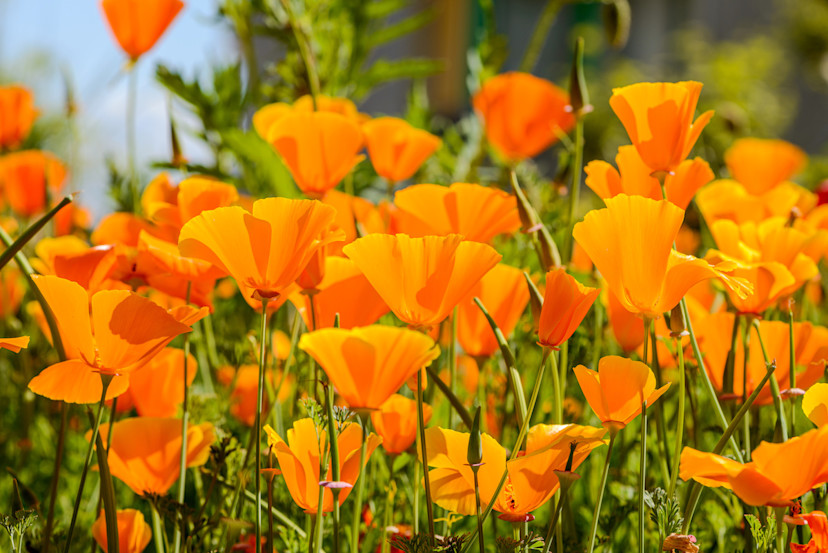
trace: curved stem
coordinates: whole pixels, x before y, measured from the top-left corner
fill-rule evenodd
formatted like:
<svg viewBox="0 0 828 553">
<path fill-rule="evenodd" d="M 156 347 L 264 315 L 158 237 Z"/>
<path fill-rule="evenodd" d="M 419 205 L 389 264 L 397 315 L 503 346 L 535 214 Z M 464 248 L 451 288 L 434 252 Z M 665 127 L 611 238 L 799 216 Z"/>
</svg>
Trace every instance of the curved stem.
<svg viewBox="0 0 828 553">
<path fill-rule="evenodd" d="M 574 159 L 572 165 L 572 181 L 569 206 L 566 238 L 564 259 L 571 260 L 574 250 L 573 237 L 572 230 L 576 221 L 576 215 L 580 192 L 581 177 L 583 157 L 584 140 L 583 135 L 583 119 L 579 116 L 576 121 L 574 138 Z"/>
<path fill-rule="evenodd" d="M 425 437 L 425 427 L 423 401 L 423 370 L 419 370 L 417 377 L 417 400 L 418 420 L 421 454 L 421 462 L 424 474 L 424 484 L 425 490 L 429 537 L 433 541 L 435 533 L 434 528 L 434 521 L 432 499 L 428 466 L 428 459 L 426 442 Z M 354 549 L 353 553 L 357 553 Z"/>
<path fill-rule="evenodd" d="M 612 449 L 619 430 L 610 430 L 610 438 L 604 464 L 598 498 L 594 510 L 593 519 L 591 524 L 589 546 L 588 544 L 587 553 L 592 553 L 594 549 L 598 523 L 603 498 L 606 486 L 611 459 Z"/>
<path fill-rule="evenodd" d="M 668 490 L 668 497 L 672 497 L 676 489 L 679 466 L 680 456 L 682 448 L 683 439 L 686 387 L 686 381 L 683 350 L 680 338 L 676 338 L 676 348 L 678 355 L 679 389 L 678 407 L 677 416 L 675 442 L 674 455 L 672 461 L 672 469 L 670 472 L 670 484 Z"/>
<path fill-rule="evenodd" d="M 788 440 L 788 433 L 787 424 L 779 388 L 776 378 L 770 378 L 770 384 L 774 405 L 777 415 L 777 422 L 783 442 Z M 771 363 L 761 335 L 759 320 L 754 318 L 752 324 L 755 329 L 763 356 L 766 367 L 770 367 Z M 793 371 L 795 367 L 791 366 L 789 370 Z"/>
<path fill-rule="evenodd" d="M 255 434 L 256 438 L 255 451 L 256 456 L 254 477 L 255 481 L 256 498 L 255 509 L 256 513 L 255 518 L 255 527 L 256 553 L 261 553 L 261 477 L 260 473 L 261 469 L 261 416 L 263 400 L 264 378 L 267 350 L 267 309 L 268 299 L 263 297 L 261 303 L 262 315 L 261 320 L 259 366 L 255 423 Z"/>
<path fill-rule="evenodd" d="M 179 503 L 183 504 L 185 499 L 187 462 L 187 440 L 189 419 L 188 402 L 188 360 L 190 349 L 189 333 L 184 334 L 184 354 L 183 367 L 184 371 L 183 382 L 182 423 L 181 435 L 182 437 L 180 455 L 180 472 L 178 486 L 178 494 L 177 499 Z M 180 525 L 176 524 L 174 534 L 174 552 L 179 553 L 181 544 L 182 534 Z M 192 285 L 192 281 L 187 281 L 185 304 L 189 305 Z"/>
</svg>

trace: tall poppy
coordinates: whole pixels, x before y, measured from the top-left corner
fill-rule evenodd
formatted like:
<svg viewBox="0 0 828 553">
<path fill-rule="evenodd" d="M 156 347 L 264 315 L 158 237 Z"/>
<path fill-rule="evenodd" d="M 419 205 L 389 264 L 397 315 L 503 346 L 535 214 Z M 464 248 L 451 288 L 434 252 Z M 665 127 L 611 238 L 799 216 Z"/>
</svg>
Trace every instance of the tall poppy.
<svg viewBox="0 0 828 553">
<path fill-rule="evenodd" d="M 26 139 L 39 112 L 34 105 L 34 99 L 30 90 L 20 85 L 12 85 L 0 86 L 0 149 L 7 149 L 16 148 Z"/>
<path fill-rule="evenodd" d="M 363 148 L 363 133 L 358 125 L 342 115 L 328 112 L 316 112 L 308 113 L 292 112 L 280 118 L 268 128 L 266 139 L 279 154 L 292 175 L 298 187 L 307 195 L 317 197 L 324 195 L 329 190 L 335 188 L 362 158 L 358 153 Z"/>
<path fill-rule="evenodd" d="M 431 327 L 445 319 L 459 302 L 466 296 L 473 285 L 498 263 L 502 256 L 488 245 L 464 240 L 459 235 L 449 235 L 444 237 L 430 236 L 415 239 L 401 233 L 398 235 L 368 235 L 344 247 L 343 252 L 353 260 L 382 298 L 400 320 L 416 327 Z"/>
<path fill-rule="evenodd" d="M 410 178 L 420 167 L 441 145 L 441 140 L 427 131 L 415 128 L 405 120 L 392 117 L 382 117 L 366 122 L 362 127 L 365 137 L 369 157 L 376 173 L 393 183 Z"/>
<path fill-rule="evenodd" d="M 682 452 L 679 476 L 684 480 L 694 479 L 706 487 L 724 487 L 731 490 L 743 501 L 749 505 L 788 506 L 792 501 L 816 487 L 828 482 L 828 429 L 823 427 L 810 431 L 781 443 L 762 442 L 751 454 L 752 461 L 745 464 L 711 453 L 705 453 L 686 446 Z"/>
<path fill-rule="evenodd" d="M 564 90 L 546 80 L 522 72 L 509 72 L 488 79 L 474 96 L 472 101 L 474 108 L 483 119 L 487 139 L 494 149 L 508 161 L 518 161 L 535 156 L 557 141 L 560 135 L 568 132 L 575 125 L 575 119 L 569 108 L 569 96 Z"/>
<path fill-rule="evenodd" d="M 173 484 L 178 480 L 180 473 L 182 430 L 181 420 L 176 418 L 161 418 L 139 417 L 126 419 L 117 422 L 112 426 L 111 443 L 108 442 L 109 423 L 101 424 L 99 434 L 102 438 L 104 446 L 108 446 L 108 462 L 111 473 L 122 481 L 135 493 L 140 495 L 149 494 L 165 495 Z M 198 425 L 189 425 L 187 431 L 186 468 L 202 466 L 209 458 L 211 444 L 215 439 L 215 433 L 211 423 L 202 423 Z M 91 439 L 91 431 L 87 433 L 87 440 Z"/>
<path fill-rule="evenodd" d="M 725 152 L 725 163 L 733 179 L 739 182 L 753 195 L 760 195 L 770 190 L 779 184 L 790 179 L 807 164 L 807 155 L 798 147 L 784 140 L 772 140 L 749 137 L 736 140 Z"/>
<path fill-rule="evenodd" d="M 101 374 L 113 375 L 112 382 L 107 391 L 107 399 L 118 396 L 126 390 L 128 383 L 126 376 L 144 365 L 178 335 L 189 332 L 192 321 L 180 319 L 185 312 L 170 313 L 149 300 L 127 290 L 102 290 L 90 296 L 78 283 L 54 276 L 36 276 L 32 278 L 54 314 L 68 360 L 46 367 L 30 381 L 29 387 L 33 392 L 51 399 L 74 403 L 94 403 L 100 400 L 102 389 Z M 199 312 L 199 318 L 206 313 Z"/>
<path fill-rule="evenodd" d="M 321 478 L 320 471 L 320 456 L 328 453 L 327 433 L 318 429 L 312 419 L 304 418 L 294 422 L 292 428 L 287 430 L 287 441 L 283 440 L 270 426 L 264 426 L 268 442 L 276 456 L 286 484 L 294 502 L 308 513 L 316 513 L 319 502 L 319 493 L 320 481 L 331 481 L 332 468 L 328 466 L 328 473 Z M 360 461 L 363 429 L 356 423 L 346 423 L 341 429 L 337 437 L 338 441 L 340 469 L 340 481 L 353 485 L 361 473 Z M 365 437 L 366 445 L 365 463 L 367 463 L 373 451 L 383 440 L 371 432 Z M 324 491 L 322 510 L 327 513 L 333 511 L 333 493 L 327 487 Z M 346 487 L 340 490 L 339 497 L 340 505 L 346 500 L 352 488 Z"/>
<path fill-rule="evenodd" d="M 48 194 L 57 194 L 63 186 L 67 173 L 65 165 L 55 156 L 51 153 L 39 150 L 26 150 L 3 155 L 0 159 L 0 187 L 8 204 L 15 213 L 23 217 L 30 217 L 44 210 L 48 204 Z"/>
<path fill-rule="evenodd" d="M 714 114 L 710 110 L 693 120 L 702 86 L 699 82 L 688 81 L 676 83 L 639 83 L 620 88 L 615 88 L 610 99 L 610 106 L 621 121 L 644 163 L 650 168 L 652 173 L 672 173 L 689 154 L 702 131 Z"/>
<path fill-rule="evenodd" d="M 580 365 L 574 368 L 575 375 L 587 401 L 605 427 L 623 428 L 641 413 L 642 403 L 646 401 L 648 408 L 669 388 L 670 383 L 655 389 L 655 377 L 651 369 L 644 363 L 617 356 L 605 356 L 599 360 L 597 372 Z"/>
<path fill-rule="evenodd" d="M 524 311 L 529 300 L 529 293 L 521 270 L 499 263 L 492 270 L 485 274 L 479 282 L 473 286 L 467 297 L 458 304 L 457 338 L 465 353 L 474 357 L 488 357 L 498 351 L 498 343 L 489 323 L 474 301 L 474 296 L 479 298 L 506 337 L 510 335 Z"/>
<path fill-rule="evenodd" d="M 117 42 L 132 61 L 136 60 L 143 54 L 151 49 L 160 38 L 184 6 L 182 0 L 102 0 L 101 7 Z"/>
<path fill-rule="evenodd" d="M 543 307 L 540 314 L 538 332 L 540 345 L 550 348 L 557 348 L 572 336 L 599 294 L 600 290 L 582 285 L 562 268 L 558 268 L 547 273 Z"/>
<path fill-rule="evenodd" d="M 468 240 L 487 243 L 499 234 L 515 232 L 521 226 L 515 197 L 499 189 L 466 183 L 454 183 L 448 187 L 431 184 L 421 184 L 408 187 L 395 193 L 394 204 L 400 210 L 396 216 L 397 229 L 401 232 L 413 236 L 460 234 Z"/>
<path fill-rule="evenodd" d="M 338 392 L 352 408 L 377 409 L 410 378 L 438 357 L 440 351 L 431 338 L 425 334 L 404 328 L 375 325 L 350 329 L 329 328 L 303 334 L 299 342 L 299 348 L 309 353 L 323 368 Z"/>
<path fill-rule="evenodd" d="M 119 549 L 119 553 L 141 553 L 145 550 L 152 538 L 152 532 L 150 526 L 146 522 L 142 513 L 134 509 L 117 510 L 117 518 Z M 93 538 L 103 551 L 108 551 L 108 544 L 105 515 L 102 511 L 98 518 L 91 527 Z"/>
<path fill-rule="evenodd" d="M 259 301 L 263 298 L 275 299 L 293 282 L 319 248 L 328 243 L 343 239 L 343 232 L 330 232 L 329 228 L 334 219 L 335 210 L 316 201 L 279 198 L 267 198 L 254 202 L 252 214 L 239 207 L 225 207 L 203 212 L 186 223 L 179 234 L 179 248 L 182 255 L 206 260 L 233 276 L 245 296 Z"/>
<path fill-rule="evenodd" d="M 711 265 L 707 261 L 673 251 L 672 245 L 682 223 L 685 212 L 667 200 L 658 201 L 643 197 L 620 194 L 605 200 L 607 208 L 588 212 L 584 220 L 574 226 L 573 237 L 583 247 L 623 306 L 645 318 L 654 319 L 671 310 L 692 286 L 702 281 L 716 278 L 744 297 L 747 287 L 743 281 L 729 276 L 725 271 L 732 268 L 732 264 Z"/>
<path fill-rule="evenodd" d="M 382 439 L 382 445 L 386 452 L 392 454 L 398 454 L 407 450 L 416 441 L 417 425 L 417 402 L 399 394 L 393 394 L 384 402 L 378 410 L 371 413 L 371 419 L 375 430 Z M 427 425 L 432 415 L 432 409 L 430 405 L 424 403 L 423 407 L 424 417 L 424 423 Z"/>
<path fill-rule="evenodd" d="M 584 169 L 586 175 L 585 184 L 595 192 L 600 198 L 605 199 L 621 193 L 642 196 L 657 200 L 663 199 L 663 193 L 659 181 L 651 175 L 651 170 L 642 160 L 635 147 L 630 145 L 620 147 L 616 156 L 617 170 L 609 164 L 600 160 L 591 161 Z M 686 208 L 697 191 L 703 186 L 713 180 L 714 175 L 707 162 L 700 158 L 684 160 L 677 167 L 674 174 L 667 174 L 664 183 L 667 199 L 682 209 Z"/>
</svg>

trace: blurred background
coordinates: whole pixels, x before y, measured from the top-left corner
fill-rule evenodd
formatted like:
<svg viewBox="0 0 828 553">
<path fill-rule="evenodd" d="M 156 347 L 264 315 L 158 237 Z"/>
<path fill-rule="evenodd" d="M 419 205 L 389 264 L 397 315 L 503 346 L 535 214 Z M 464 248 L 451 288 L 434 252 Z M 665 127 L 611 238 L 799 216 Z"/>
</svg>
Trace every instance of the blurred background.
<svg viewBox="0 0 828 553">
<path fill-rule="evenodd" d="M 396 114 L 458 141 L 458 145 L 422 178 L 448 182 L 459 174 L 450 165 L 463 159 L 463 148 L 480 133 L 468 100 L 481 81 L 497 72 L 521 69 L 567 86 L 573 44 L 577 36 L 585 37 L 587 80 L 595 112 L 586 119 L 586 160 L 613 158 L 617 146 L 628 141 L 607 103 L 612 88 L 644 80 L 699 80 L 705 84 L 698 110 L 715 109 L 717 115 L 702 137 L 701 154 L 718 170 L 723 149 L 740 136 L 781 137 L 801 146 L 812 160 L 800 183 L 813 189 L 828 173 L 828 0 L 615 0 L 604 2 L 566 2 L 555 0 L 419 0 L 413 1 L 295 0 L 291 3 L 318 57 L 324 93 L 349 97 L 367 114 Z M 270 101 L 290 101 L 309 91 L 282 0 L 185 0 L 187 5 L 156 46 L 137 63 L 138 94 L 137 157 L 146 179 L 170 160 L 170 115 L 176 122 L 185 156 L 194 167 L 217 173 L 237 173 L 243 158 L 222 162 L 228 138 L 223 127 L 248 128 L 251 112 Z M 106 195 L 114 172 L 126 165 L 126 59 L 113 40 L 97 1 L 0 0 L 0 84 L 19 82 L 33 89 L 41 115 L 30 142 L 60 155 L 72 167 L 72 189 L 84 190 L 80 201 L 92 210 L 95 220 L 114 207 Z M 557 159 L 554 149 L 535 160 L 542 174 L 553 175 Z M 205 102 L 231 111 L 227 116 L 205 121 Z M 203 97 L 188 96 L 187 85 L 199 85 Z"/>
</svg>

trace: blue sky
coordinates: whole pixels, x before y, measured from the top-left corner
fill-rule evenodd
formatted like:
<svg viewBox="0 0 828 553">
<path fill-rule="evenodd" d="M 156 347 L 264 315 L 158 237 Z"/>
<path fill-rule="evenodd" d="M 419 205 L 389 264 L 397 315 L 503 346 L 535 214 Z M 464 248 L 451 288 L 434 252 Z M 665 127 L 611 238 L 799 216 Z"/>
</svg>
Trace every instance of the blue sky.
<svg viewBox="0 0 828 553">
<path fill-rule="evenodd" d="M 105 158 L 110 155 L 125 167 L 125 119 L 127 80 L 122 73 L 126 58 L 115 42 L 103 17 L 98 0 L 0 0 L 0 73 L 8 80 L 20 82 L 34 89 L 37 106 L 44 112 L 60 112 L 64 98 L 63 71 L 68 72 L 75 86 L 79 108 L 78 125 L 82 139 L 79 149 L 80 163 L 73 175 L 72 190 L 82 190 L 80 201 L 99 216 L 108 210 L 104 192 L 106 183 Z M 206 73 L 211 65 L 226 63 L 237 56 L 231 33 L 215 22 L 215 0 L 185 0 L 186 5 L 154 49 L 142 57 L 138 65 L 137 147 L 139 164 L 169 157 L 168 94 L 154 79 L 155 65 L 162 63 L 189 76 Z M 205 153 L 183 135 L 186 156 L 195 161 Z M 177 120 L 185 117 L 183 105 L 173 108 Z M 189 121 L 183 120 L 179 123 L 186 127 Z"/>
</svg>

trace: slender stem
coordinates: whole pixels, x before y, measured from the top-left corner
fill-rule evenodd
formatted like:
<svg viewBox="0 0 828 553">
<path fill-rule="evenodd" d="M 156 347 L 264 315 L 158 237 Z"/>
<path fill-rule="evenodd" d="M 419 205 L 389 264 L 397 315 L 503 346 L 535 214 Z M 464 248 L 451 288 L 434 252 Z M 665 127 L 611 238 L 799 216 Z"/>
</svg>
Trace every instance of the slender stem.
<svg viewBox="0 0 828 553">
<path fill-rule="evenodd" d="M 441 390 L 455 411 L 467 428 L 471 428 L 472 424 L 472 419 L 462 402 L 456 395 L 452 393 L 448 386 L 442 380 L 437 373 L 430 367 L 425 368 L 429 378 L 431 378 L 433 383 Z"/>
<path fill-rule="evenodd" d="M 455 307 L 451 316 L 450 322 L 451 328 L 450 342 L 448 350 L 449 360 L 449 390 L 454 394 L 456 383 L 457 361 L 456 343 L 457 337 L 457 330 L 458 308 Z M 454 429 L 454 410 L 448 410 L 448 429 Z"/>
<path fill-rule="evenodd" d="M 663 409 L 664 402 L 658 402 L 655 409 L 656 419 L 657 446 L 661 453 L 657 455 L 664 481 L 668 485 L 672 480 L 668 466 L 670 463 L 666 427 Z M 656 381 L 656 386 L 660 388 L 662 384 L 661 368 L 658 357 L 657 339 L 655 331 L 654 321 L 650 321 L 649 331 L 651 335 L 651 365 Z"/>
<path fill-rule="evenodd" d="M 434 520 L 430 480 L 428 468 L 428 459 L 426 442 L 425 437 L 425 426 L 423 402 L 423 371 L 418 371 L 417 382 L 417 398 L 418 420 L 421 454 L 421 463 L 423 467 L 425 494 L 429 534 L 433 542 L 435 533 L 434 528 Z M 351 552 L 356 553 L 356 549 Z"/>
<path fill-rule="evenodd" d="M 479 553 L 485 553 L 483 526 L 483 521 L 481 517 L 479 486 L 478 473 L 477 467 L 473 467 L 475 499 L 477 526 L 477 532 L 479 537 L 478 541 L 479 547 Z"/>
<path fill-rule="evenodd" d="M 42 216 L 33 224 L 26 229 L 0 256 L 0 270 L 23 248 L 23 246 L 27 243 L 64 207 L 73 201 L 71 197 L 67 196 L 62 199 L 61 202 L 54 207 L 48 212 Z"/>
<path fill-rule="evenodd" d="M 541 365 L 538 371 L 537 379 L 540 379 L 544 373 L 544 368 L 547 358 L 551 359 L 552 368 L 551 372 L 553 389 L 552 408 L 552 416 L 554 424 L 563 424 L 563 399 L 564 395 L 560 379 L 559 372 L 557 365 L 557 359 L 555 353 L 550 348 L 544 348 Z M 534 402 L 530 400 L 530 404 L 534 406 Z M 533 400 L 535 394 L 533 389 Z M 520 443 L 515 447 L 520 447 Z"/>
<path fill-rule="evenodd" d="M 780 429 L 783 442 L 788 440 L 788 432 L 787 425 L 778 384 L 776 378 L 770 378 L 770 384 L 774 405 L 777 415 L 778 428 Z M 752 323 L 757 335 L 764 359 L 766 367 L 770 367 L 771 363 L 761 335 L 759 320 L 755 318 Z M 793 365 L 789 370 L 794 371 Z"/>
<path fill-rule="evenodd" d="M 520 65 L 519 70 L 523 72 L 531 73 L 542 51 L 551 27 L 555 20 L 557 15 L 563 4 L 563 0 L 548 0 L 536 24 Z"/>
<path fill-rule="evenodd" d="M 73 508 L 73 512 L 65 543 L 64 553 L 69 553 L 71 546 L 73 534 L 81 501 L 86 478 L 93 453 L 101 421 L 104 408 L 106 392 L 113 377 L 106 375 L 101 375 L 102 387 L 102 392 L 98 407 L 92 434 L 87 451 L 78 490 Z"/>
<path fill-rule="evenodd" d="M 183 367 L 184 371 L 183 382 L 182 421 L 181 435 L 182 437 L 180 455 L 180 472 L 178 486 L 178 494 L 177 499 L 179 503 L 183 504 L 185 499 L 186 481 L 189 414 L 188 407 L 188 361 L 190 349 L 190 333 L 184 334 L 184 354 Z M 180 526 L 176 523 L 174 533 L 174 544 L 173 548 L 175 553 L 179 553 L 181 544 L 182 535 Z M 192 281 L 187 281 L 186 294 L 185 302 L 189 306 L 192 285 Z"/>
<path fill-rule="evenodd" d="M 420 508 L 420 487 L 419 483 L 420 479 L 420 472 L 422 464 L 418 462 L 419 463 L 414 463 L 413 494 L 413 514 L 412 518 L 413 522 L 413 534 L 419 534 Z M 416 437 L 416 446 L 419 451 L 421 449 L 419 444 L 420 440 L 419 432 Z"/>
<path fill-rule="evenodd" d="M 150 502 L 153 525 L 153 535 L 156 553 L 161 553 L 165 552 L 164 541 L 164 536 L 165 532 L 161 518 L 155 503 L 152 501 Z"/>
<path fill-rule="evenodd" d="M 558 528 L 558 523 L 566 497 L 568 491 L 571 486 L 571 481 L 567 481 L 561 480 L 561 486 L 558 500 L 552 517 L 550 521 L 544 541 L 544 546 L 543 553 L 549 553 L 551 546 L 553 532 Z"/>
<path fill-rule="evenodd" d="M 282 0 L 281 3 L 285 10 L 299 50 L 300 55 L 302 59 L 306 69 L 314 110 L 317 110 L 317 99 L 320 94 L 320 82 L 317 72 L 315 60 L 307 35 L 303 32 L 303 28 L 296 17 L 291 4 L 291 0 Z"/>
<path fill-rule="evenodd" d="M 326 406 L 328 422 L 328 438 L 330 446 L 332 479 L 335 483 L 341 481 L 338 439 L 336 421 L 334 417 L 333 402 L 333 386 L 329 383 L 326 387 Z M 333 509 L 333 519 L 334 531 L 333 535 L 334 545 L 334 553 L 339 553 L 340 549 L 339 531 L 340 523 L 339 487 L 332 490 L 334 496 Z M 321 475 L 322 479 L 326 475 Z"/>
<path fill-rule="evenodd" d="M 747 400 L 747 377 L 750 358 L 750 328 L 749 326 L 743 330 L 744 357 L 743 372 L 742 377 L 743 399 L 744 404 Z M 750 422 L 751 414 L 749 410 L 744 415 L 743 432 L 743 440 L 744 456 L 746 461 L 750 461 L 751 455 L 751 437 Z"/>
<path fill-rule="evenodd" d="M 261 553 L 261 477 L 260 473 L 261 467 L 261 431 L 262 429 L 261 418 L 263 400 L 264 378 L 266 362 L 267 348 L 267 310 L 268 298 L 262 298 L 261 303 L 262 315 L 261 320 L 259 366 L 255 423 L 255 428 L 254 430 L 256 438 L 255 451 L 256 456 L 254 477 L 255 481 L 256 498 L 255 509 L 256 511 L 255 524 L 256 553 Z"/>
<path fill-rule="evenodd" d="M 364 473 L 365 469 L 367 452 L 367 432 L 368 416 L 360 415 L 361 420 L 362 440 L 360 450 L 360 470 L 355 489 L 356 494 L 352 521 L 351 550 L 352 553 L 358 553 L 359 549 L 359 530 L 363 499 L 364 490 L 364 486 L 366 478 Z"/>
<path fill-rule="evenodd" d="M 641 417 L 641 441 L 640 456 L 639 479 L 638 491 L 639 497 L 639 527 L 638 532 L 639 552 L 644 553 L 645 549 L 644 533 L 645 523 L 645 505 L 644 500 L 646 469 L 647 443 L 647 404 L 646 400 L 642 402 Z"/>
<path fill-rule="evenodd" d="M 137 79 L 138 75 L 135 63 L 132 63 L 129 68 L 126 110 L 127 121 L 126 122 L 126 137 L 128 168 L 129 188 L 129 198 L 132 203 L 132 211 L 137 214 L 140 203 L 139 194 L 139 187 L 136 163 L 136 119 L 137 97 Z"/>
<path fill-rule="evenodd" d="M 594 549 L 598 523 L 602 502 L 606 486 L 610 465 L 613 446 L 619 430 L 610 429 L 610 439 L 603 469 L 597 502 L 596 501 L 590 532 L 590 536 L 589 545 L 587 549 L 587 553 L 592 553 Z"/>
<path fill-rule="evenodd" d="M 48 553 L 51 545 L 51 538 L 53 529 L 55 505 L 57 498 L 58 485 L 62 464 L 69 408 L 68 404 L 61 402 L 61 421 L 58 434 L 57 447 L 55 455 L 55 462 L 52 479 L 50 485 L 50 500 L 48 509 L 47 520 L 42 541 L 42 549 L 43 553 Z"/>
<path fill-rule="evenodd" d="M 686 394 L 686 380 L 683 350 L 680 338 L 676 338 L 676 348 L 678 356 L 679 390 L 677 417 L 674 454 L 672 462 L 673 466 L 670 472 L 670 483 L 668 491 L 668 497 L 672 497 L 675 492 L 676 487 L 683 441 L 683 432 L 685 423 L 684 419 Z"/>
<path fill-rule="evenodd" d="M 789 327 L 789 387 L 791 391 L 796 387 L 796 357 L 794 331 L 794 315 L 791 307 L 788 311 Z M 792 398 L 790 405 L 790 417 L 789 426 L 790 430 L 789 435 L 795 435 L 796 402 L 793 398 L 797 396 L 788 396 Z"/>
<path fill-rule="evenodd" d="M 579 201 L 583 155 L 584 142 L 583 133 L 583 119 L 577 116 L 574 135 L 574 157 L 572 165 L 572 185 L 570 193 L 570 198 L 568 216 L 568 231 L 565 237 L 565 249 L 564 258 L 571 261 L 572 255 L 574 250 L 572 230 L 576 221 L 576 214 Z"/>
</svg>

